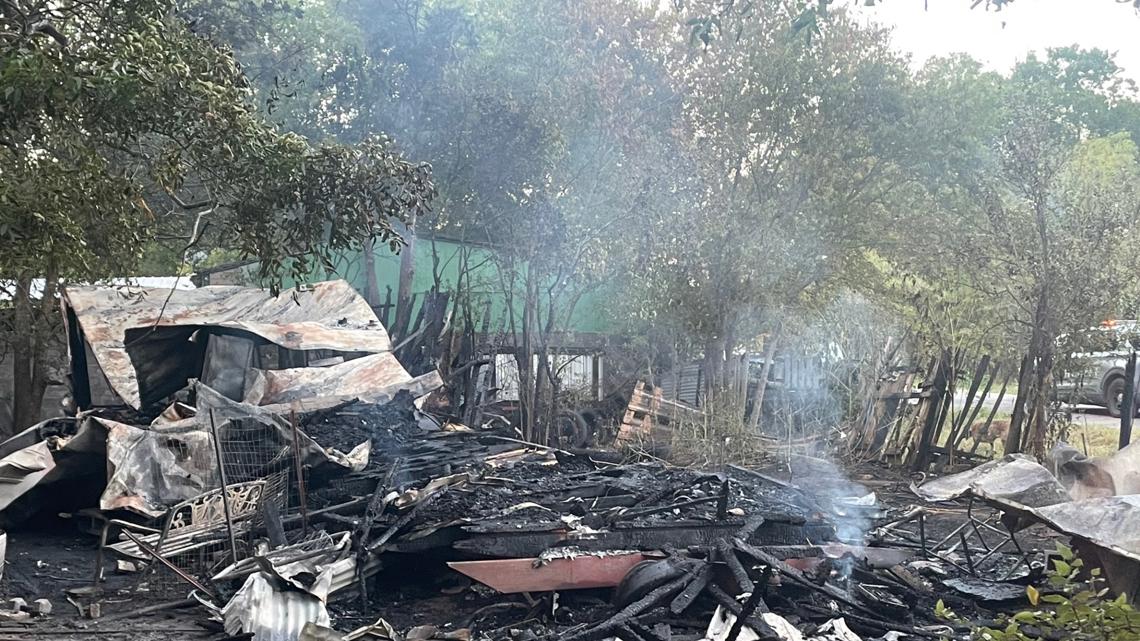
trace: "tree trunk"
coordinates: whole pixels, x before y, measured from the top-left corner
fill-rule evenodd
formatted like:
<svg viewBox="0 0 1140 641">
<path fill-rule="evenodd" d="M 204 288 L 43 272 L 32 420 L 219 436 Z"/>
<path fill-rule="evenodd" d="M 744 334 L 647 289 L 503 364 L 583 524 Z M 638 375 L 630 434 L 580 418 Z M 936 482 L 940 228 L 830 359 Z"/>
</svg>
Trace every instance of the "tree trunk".
<svg viewBox="0 0 1140 641">
<path fill-rule="evenodd" d="M 13 431 L 17 432 L 35 423 L 38 418 L 39 408 L 35 403 L 30 390 L 34 372 L 34 362 L 35 340 L 31 294 L 32 276 L 28 273 L 20 275 L 17 279 L 14 295 L 13 354 L 13 397 L 12 401 L 13 421 Z"/>
<path fill-rule="evenodd" d="M 400 270 L 396 306 L 396 318 L 392 334 L 395 339 L 403 339 L 408 332 L 411 319 L 411 309 L 413 302 L 413 282 L 415 274 L 415 261 L 414 257 L 416 236 L 415 227 L 417 218 L 413 212 L 407 224 L 407 231 L 404 237 L 406 245 L 401 252 Z"/>
<path fill-rule="evenodd" d="M 534 345 L 535 315 L 537 307 L 537 287 L 531 269 L 527 266 L 524 284 L 525 294 L 521 323 L 521 335 L 515 355 L 519 377 L 520 416 L 524 438 L 533 441 L 536 437 L 537 416 L 536 409 L 536 380 L 534 366 L 535 349 Z"/>
<path fill-rule="evenodd" d="M 29 273 L 22 274 L 17 280 L 14 298 L 13 388 L 13 429 L 17 432 L 40 421 L 41 408 L 48 381 L 47 349 L 54 329 L 55 301 L 54 294 L 58 285 L 58 271 L 50 265 L 45 274 L 45 284 L 37 311 L 32 295 L 33 276 Z"/>
<path fill-rule="evenodd" d="M 1052 341 L 1049 333 L 1045 333 L 1040 356 L 1036 371 L 1036 377 L 1034 386 L 1035 400 L 1034 420 L 1032 424 L 1028 446 L 1029 453 L 1041 460 L 1045 458 L 1045 442 L 1048 426 L 1048 396 L 1052 380 L 1053 356 Z"/>
<path fill-rule="evenodd" d="M 379 306 L 381 302 L 375 265 L 375 245 L 374 240 L 370 238 L 365 244 L 363 251 L 363 260 L 365 272 L 365 297 L 369 305 L 373 307 Z"/>
<path fill-rule="evenodd" d="M 723 337 L 713 337 L 706 343 L 704 365 L 704 391 L 705 399 L 710 400 L 719 392 L 723 384 L 723 365 L 725 345 Z"/>
<path fill-rule="evenodd" d="M 1004 449 L 1006 453 L 1019 453 L 1022 449 L 1021 445 L 1026 406 L 1031 394 L 1030 384 L 1036 357 L 1034 341 L 1031 340 L 1029 352 L 1023 358 L 1018 377 L 1018 389 L 1010 424 L 1010 428 L 1005 441 Z"/>
<path fill-rule="evenodd" d="M 782 331 L 782 324 L 778 324 L 764 347 L 764 361 L 757 386 L 753 396 L 753 403 L 749 419 L 749 431 L 754 432 L 758 430 L 767 385 L 772 363 Z"/>
</svg>

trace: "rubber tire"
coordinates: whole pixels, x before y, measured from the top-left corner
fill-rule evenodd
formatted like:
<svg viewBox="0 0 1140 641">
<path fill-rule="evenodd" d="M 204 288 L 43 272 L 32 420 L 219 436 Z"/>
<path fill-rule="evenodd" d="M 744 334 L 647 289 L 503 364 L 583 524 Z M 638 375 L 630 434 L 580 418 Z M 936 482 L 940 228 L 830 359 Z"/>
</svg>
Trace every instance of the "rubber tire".
<svg viewBox="0 0 1140 641">
<path fill-rule="evenodd" d="M 588 445 L 591 435 L 589 428 L 584 418 L 578 413 L 572 410 L 562 410 L 557 417 L 558 433 L 555 437 L 559 443 L 551 445 L 574 448 L 584 448 Z"/>
<path fill-rule="evenodd" d="M 1125 384 L 1124 378 L 1114 377 L 1106 386 L 1104 392 L 1106 407 L 1111 417 L 1118 418 L 1121 416 L 1121 410 L 1119 398 L 1122 397 Z"/>
</svg>

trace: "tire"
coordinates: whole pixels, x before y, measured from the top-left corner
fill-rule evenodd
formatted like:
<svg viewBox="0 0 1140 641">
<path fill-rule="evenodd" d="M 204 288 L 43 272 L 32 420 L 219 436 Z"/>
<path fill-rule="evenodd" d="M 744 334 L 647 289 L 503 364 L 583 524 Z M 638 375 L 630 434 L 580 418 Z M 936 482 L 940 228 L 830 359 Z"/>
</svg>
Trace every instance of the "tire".
<svg viewBox="0 0 1140 641">
<path fill-rule="evenodd" d="M 1119 418 L 1121 415 L 1121 404 L 1125 386 L 1124 378 L 1116 377 L 1109 381 L 1105 388 L 1104 393 L 1105 401 L 1108 412 L 1112 417 Z"/>
<path fill-rule="evenodd" d="M 583 448 L 587 446 L 590 440 L 591 433 L 585 419 L 579 414 L 572 410 L 562 410 L 557 417 L 558 434 L 554 436 L 557 442 L 550 445 L 574 448 Z"/>
</svg>

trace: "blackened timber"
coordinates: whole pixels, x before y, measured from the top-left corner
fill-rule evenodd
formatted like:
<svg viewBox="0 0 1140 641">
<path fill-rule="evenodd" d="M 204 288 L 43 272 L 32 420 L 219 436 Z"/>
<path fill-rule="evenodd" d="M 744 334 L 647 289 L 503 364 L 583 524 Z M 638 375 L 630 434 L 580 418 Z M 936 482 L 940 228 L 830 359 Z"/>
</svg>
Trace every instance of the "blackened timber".
<svg viewBox="0 0 1140 641">
<path fill-rule="evenodd" d="M 778 559 L 756 547 L 738 539 L 734 541 L 737 549 L 786 576 L 805 588 L 824 593 L 839 602 L 874 616 L 874 612 L 851 597 L 841 590 L 829 584 L 820 585 L 809 579 L 799 570 Z"/>
<path fill-rule="evenodd" d="M 722 589 L 714 583 L 710 583 L 707 588 L 707 592 L 723 607 L 739 619 L 743 619 L 745 623 L 763 639 L 777 640 L 782 638 L 763 620 L 756 617 L 752 614 L 743 615 L 743 606 Z"/>
<path fill-rule="evenodd" d="M 730 629 L 726 641 L 737 641 L 746 620 L 750 619 L 755 611 L 759 609 L 762 613 L 767 610 L 766 606 L 759 591 L 753 591 L 745 602 L 740 613 Z"/>
<path fill-rule="evenodd" d="M 408 525 L 418 512 L 433 501 L 439 496 L 446 492 L 448 488 L 445 487 L 423 498 L 405 514 L 390 527 L 375 541 L 368 545 L 368 551 L 374 553 L 381 551 L 391 538 L 401 529 Z"/>
<path fill-rule="evenodd" d="M 748 575 L 746 570 L 740 561 L 731 545 L 724 539 L 719 539 L 716 544 L 719 559 L 725 564 L 731 572 L 741 592 L 752 592 L 756 589 L 754 584 Z"/>
<path fill-rule="evenodd" d="M 627 521 L 646 516 L 670 511 L 677 509 L 714 502 L 720 502 L 722 497 L 718 496 L 704 497 L 680 502 L 673 504 L 644 509 L 635 511 L 631 511 L 620 514 L 617 520 L 622 521 Z"/>
<path fill-rule="evenodd" d="M 922 629 L 918 627 L 895 623 L 872 617 L 858 615 L 846 612 L 842 615 L 855 629 L 871 630 L 875 633 L 895 631 L 907 635 L 936 639 L 945 638 L 945 634 Z M 836 613 L 831 609 L 819 607 L 809 603 L 799 603 L 798 606 L 809 613 L 816 614 L 823 620 L 829 620 L 835 618 Z M 963 630 L 954 630 L 959 633 Z"/>
<path fill-rule="evenodd" d="M 747 540 L 767 521 L 763 515 L 754 515 L 747 518 L 744 524 L 735 534 L 735 538 L 739 538 L 742 540 Z"/>
<path fill-rule="evenodd" d="M 387 474 L 383 480 L 377 483 L 364 514 L 363 520 L 354 530 L 356 565 L 356 577 L 359 589 L 362 606 L 367 606 L 368 602 L 367 583 L 363 574 L 368 551 L 367 547 L 372 527 L 376 519 L 380 517 L 388 505 L 386 489 L 391 485 L 392 480 L 403 462 L 398 457 L 390 466 Z M 302 523 L 304 528 L 305 519 L 303 515 Z"/>
<path fill-rule="evenodd" d="M 665 637 L 657 633 L 657 631 L 648 627 L 648 625 L 636 621 L 630 623 L 627 627 L 631 630 L 640 635 L 646 641 L 667 641 Z"/>
<path fill-rule="evenodd" d="M 930 395 L 926 400 L 926 413 L 912 468 L 915 471 L 925 471 L 929 466 L 931 458 L 931 452 L 936 440 L 936 435 L 941 427 L 941 422 L 944 417 L 943 408 L 943 399 L 947 392 L 952 368 L 950 350 L 944 350 L 942 356 L 939 360 L 930 390 Z"/>
<path fill-rule="evenodd" d="M 717 520 L 723 521 L 723 520 L 727 519 L 727 515 L 730 487 L 729 480 L 725 479 L 722 483 L 722 487 L 717 506 Z"/>
<path fill-rule="evenodd" d="M 681 614 L 684 610 L 688 608 L 705 589 L 709 583 L 712 571 L 712 566 L 708 564 L 704 564 L 697 571 L 693 579 L 673 600 L 670 605 L 670 611 L 675 615 Z"/>
<path fill-rule="evenodd" d="M 537 557 L 550 547 L 571 544 L 587 551 L 599 551 L 617 549 L 662 549 L 668 546 L 678 549 L 714 546 L 719 539 L 732 538 L 742 525 L 739 520 L 735 522 L 711 523 L 704 521 L 679 521 L 663 525 L 634 525 L 581 535 L 562 529 L 543 531 L 502 530 L 500 525 L 495 528 L 467 526 L 463 528 L 471 537 L 455 542 L 454 548 L 489 557 Z M 827 540 L 833 538 L 833 527 L 827 524 L 819 523 L 797 524 L 768 520 L 748 540 L 760 545 L 774 544 L 783 545 L 808 540 Z"/>
<path fill-rule="evenodd" d="M 653 590 L 637 601 L 627 606 L 607 620 L 600 624 L 576 634 L 563 638 L 562 641 L 598 641 L 612 636 L 614 631 L 624 626 L 660 603 L 671 598 L 683 589 L 686 584 L 693 579 L 695 569 Z"/>
</svg>

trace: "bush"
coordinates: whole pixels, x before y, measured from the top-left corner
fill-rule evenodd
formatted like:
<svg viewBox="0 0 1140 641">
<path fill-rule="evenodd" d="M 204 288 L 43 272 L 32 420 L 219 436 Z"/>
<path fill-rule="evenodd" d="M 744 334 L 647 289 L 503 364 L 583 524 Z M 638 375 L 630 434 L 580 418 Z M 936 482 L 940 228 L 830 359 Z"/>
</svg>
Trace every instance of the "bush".
<svg viewBox="0 0 1140 641">
<path fill-rule="evenodd" d="M 990 626 L 972 626 L 972 639 L 987 641 L 1051 641 L 1068 640 L 1131 641 L 1140 640 L 1140 614 L 1127 601 L 1124 594 L 1112 598 L 1099 568 L 1085 569 L 1082 560 L 1075 557 L 1071 549 L 1058 545 L 1058 559 L 1053 560 L 1053 567 L 1048 574 L 1048 590 L 1043 594 L 1033 586 L 1027 586 L 1026 590 L 1030 608 L 1011 615 L 1002 615 Z M 936 614 L 949 620 L 961 622 L 960 618 L 939 601 L 936 607 Z"/>
</svg>

